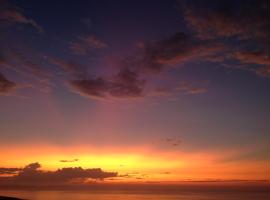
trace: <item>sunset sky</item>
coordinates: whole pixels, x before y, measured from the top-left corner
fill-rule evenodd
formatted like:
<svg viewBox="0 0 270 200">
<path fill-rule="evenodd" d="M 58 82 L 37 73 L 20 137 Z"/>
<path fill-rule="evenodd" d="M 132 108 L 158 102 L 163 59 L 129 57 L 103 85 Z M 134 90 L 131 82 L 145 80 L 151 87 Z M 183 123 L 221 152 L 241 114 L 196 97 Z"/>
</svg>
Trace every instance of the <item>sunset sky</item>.
<svg viewBox="0 0 270 200">
<path fill-rule="evenodd" d="M 123 0 L 59 1 L 24 1 L 0 0 L 0 185 L 7 181 L 31 184 L 48 180 L 55 180 L 65 184 L 79 179 L 83 182 L 97 180 L 106 182 L 138 182 L 197 181 L 270 180 L 270 2 L 265 0 L 225 1 L 177 1 L 173 0 L 127 1 Z"/>
</svg>

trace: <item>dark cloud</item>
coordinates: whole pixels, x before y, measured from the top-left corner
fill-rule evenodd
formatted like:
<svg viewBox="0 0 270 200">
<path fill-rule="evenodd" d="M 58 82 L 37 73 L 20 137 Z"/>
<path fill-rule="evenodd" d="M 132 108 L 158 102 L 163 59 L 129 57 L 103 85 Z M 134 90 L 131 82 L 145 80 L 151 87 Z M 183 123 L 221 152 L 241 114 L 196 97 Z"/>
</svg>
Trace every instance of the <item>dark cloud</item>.
<svg viewBox="0 0 270 200">
<path fill-rule="evenodd" d="M 15 23 L 26 24 L 30 25 L 36 29 L 40 32 L 44 32 L 43 28 L 34 20 L 26 16 L 25 15 L 22 11 L 22 10 L 15 6 L 11 5 L 9 1 L 3 0 L 1 0 L 0 3 L 0 22 Z"/>
<path fill-rule="evenodd" d="M 132 173 L 127 173 L 119 175 L 119 177 L 126 178 L 126 179 L 130 178 L 134 179 L 134 178 L 139 180 L 142 179 L 149 178 L 149 174 L 146 174 L 138 172 L 130 172 Z"/>
<path fill-rule="evenodd" d="M 247 52 L 247 51 L 245 52 L 236 52 L 234 56 L 235 56 L 236 60 L 237 59 L 243 63 L 250 63 L 262 65 L 270 65 L 270 54 L 267 54 L 263 51 L 253 51 Z"/>
<path fill-rule="evenodd" d="M 197 1 L 185 1 L 181 3 L 183 10 L 185 20 L 187 24 L 195 33 L 197 38 L 203 41 L 218 41 L 226 46 L 227 46 L 227 51 L 222 52 L 222 56 L 208 56 L 206 60 L 217 62 L 226 62 L 226 59 L 230 59 L 238 61 L 243 66 L 247 66 L 241 68 L 250 70 L 260 75 L 269 76 L 269 68 L 270 61 L 269 57 L 270 53 L 270 2 L 265 0 L 260 0 L 256 1 L 252 0 L 246 0 L 232 1 L 228 0 L 214 1 L 210 0 L 205 2 Z M 251 64 L 254 64 L 258 66 L 252 66 Z"/>
<path fill-rule="evenodd" d="M 80 160 L 78 159 L 73 159 L 71 160 L 61 160 L 58 162 L 65 162 L 63 163 L 70 162 L 76 162 Z"/>
<path fill-rule="evenodd" d="M 0 66 L 5 69 L 14 71 L 20 75 L 22 75 L 28 77 L 35 78 L 42 81 L 50 79 L 54 76 L 54 70 L 46 66 L 43 58 L 35 53 L 34 51 L 29 48 L 25 48 L 17 49 L 10 47 L 12 48 L 6 48 L 5 50 L 1 49 L 0 56 Z"/>
<path fill-rule="evenodd" d="M 216 1 L 210 0 L 212 1 L 201 2 L 203 1 L 186 1 L 183 5 L 183 10 L 185 19 L 190 27 L 197 33 L 200 38 L 205 39 L 220 37 L 237 37 L 241 39 L 258 38 L 265 38 L 269 36 L 270 24 L 270 12 L 269 1 L 263 0 L 253 1 L 255 0 L 244 0 L 236 1 L 226 0 Z"/>
<path fill-rule="evenodd" d="M 225 65 L 228 58 L 246 65 L 253 64 L 258 65 L 250 70 L 260 75 L 269 76 L 270 34 L 270 3 L 265 0 L 252 1 L 254 0 L 238 1 L 224 0 L 218 1 L 208 0 L 206 1 L 181 1 L 182 8 L 184 19 L 187 25 L 185 32 L 177 32 L 157 40 L 141 42 L 131 56 L 124 57 L 118 64 L 115 74 L 108 76 L 98 76 L 90 75 L 89 72 L 91 66 L 72 61 L 46 57 L 47 64 L 58 66 L 57 70 L 67 79 L 68 86 L 74 91 L 84 96 L 97 99 L 114 99 L 136 98 L 146 96 L 163 96 L 174 95 L 178 93 L 193 94 L 203 93 L 207 91 L 206 87 L 196 86 L 183 86 L 175 85 L 169 88 L 163 87 L 159 87 L 151 91 L 147 90 L 148 83 L 157 75 L 161 76 L 165 72 L 169 69 L 177 67 L 181 67 L 188 62 L 204 61 L 209 62 L 219 62 Z M 48 87 L 55 72 L 40 61 L 21 53 L 13 53 L 8 59 L 0 55 L 0 65 L 7 64 L 12 69 L 25 74 L 32 75 L 45 82 Z M 94 35 L 84 35 L 77 38 L 69 43 L 69 47 L 73 54 L 87 56 L 95 50 L 107 48 L 108 44 Z M 28 17 L 18 8 L 5 1 L 1 0 L 0 13 L 0 18 L 1 22 L 28 24 L 41 31 L 43 30 L 35 21 Z M 1 93 L 8 93 L 14 86 L 11 81 L 2 78 L 2 85 Z M 86 19 L 84 23 L 91 23 L 91 20 Z M 259 49 L 256 51 L 249 49 Z"/>
<path fill-rule="evenodd" d="M 239 51 L 234 54 L 234 58 L 244 64 L 254 64 L 259 66 L 259 68 L 252 69 L 259 75 L 262 76 L 270 76 L 270 52 L 259 50 L 261 51 Z"/>
<path fill-rule="evenodd" d="M 79 93 L 83 95 L 83 96 L 87 96 L 95 98 L 104 98 L 106 97 L 109 90 L 109 88 L 110 82 L 108 82 L 105 80 L 101 78 L 94 78 L 92 79 L 73 80 L 69 82 L 69 83 L 71 87 L 74 91 Z"/>
<path fill-rule="evenodd" d="M 9 80 L 1 73 L 0 74 L 0 95 L 6 95 L 8 94 L 17 88 L 18 85 L 14 82 Z"/>
<path fill-rule="evenodd" d="M 52 79 L 55 76 L 54 69 L 48 68 L 42 57 L 35 54 L 31 51 L 16 50 L 12 48 L 10 49 L 6 49 L 4 55 L 3 52 L 0 56 L 0 66 L 7 71 L 11 71 L 15 72 L 16 76 L 22 79 L 20 85 L 21 88 L 35 88 L 42 92 L 46 92 L 50 91 L 51 87 L 53 86 Z"/>
<path fill-rule="evenodd" d="M 40 169 L 41 165 L 38 163 L 32 163 L 21 169 L 17 168 L 1 168 L 3 173 L 6 172 L 12 172 L 8 174 L 12 175 L 10 176 L 0 177 L 0 183 L 5 184 L 10 184 L 33 185 L 35 184 L 42 185 L 50 183 L 59 184 L 67 184 L 73 181 L 80 181 L 80 183 L 83 183 L 89 179 L 96 180 L 102 180 L 108 178 L 116 177 L 119 175 L 115 172 L 106 172 L 99 168 L 84 169 L 80 167 L 72 167 L 59 169 L 55 171 L 44 171 Z"/>
<path fill-rule="evenodd" d="M 182 140 L 180 138 L 176 137 L 168 137 L 166 138 L 159 138 L 152 142 L 155 146 L 156 145 L 160 147 L 169 148 L 174 148 L 178 147 L 182 144 Z"/>
<path fill-rule="evenodd" d="M 101 77 L 88 79 L 73 80 L 69 82 L 70 85 L 73 90 L 83 95 L 84 96 L 101 99 L 106 99 L 115 98 L 119 99 L 128 98 L 136 98 L 142 96 L 144 81 L 139 78 L 137 73 L 126 68 L 120 70 L 116 76 L 108 80 Z"/>
<path fill-rule="evenodd" d="M 70 42 L 70 49 L 74 54 L 79 55 L 85 55 L 92 52 L 93 50 L 98 49 L 102 49 L 108 47 L 107 43 L 97 38 L 96 36 L 92 35 L 87 35 L 89 36 L 79 37 L 78 38 L 78 39 L 74 41 Z"/>
<path fill-rule="evenodd" d="M 179 139 L 175 138 L 166 138 L 164 141 L 168 144 L 174 147 L 178 146 L 183 142 Z"/>
<path fill-rule="evenodd" d="M 125 69 L 120 70 L 118 74 L 116 76 L 110 89 L 110 93 L 112 96 L 119 97 L 138 97 L 142 96 L 144 81 L 140 79 L 138 73 L 134 72 L 127 68 L 123 68 Z"/>
<path fill-rule="evenodd" d="M 197 32 L 199 38 L 204 39 L 209 39 L 217 37 L 223 37 L 245 35 L 247 34 L 246 30 L 243 29 L 247 27 L 240 27 L 238 26 L 238 22 L 234 20 L 234 18 L 227 13 L 221 12 L 217 10 L 212 11 L 207 8 L 207 9 L 203 10 L 202 7 L 195 7 L 191 8 L 186 8 L 185 13 L 185 18 L 188 24 L 193 30 Z"/>
<path fill-rule="evenodd" d="M 4 167 L 0 168 L 0 178 L 1 176 L 2 175 L 9 175 L 16 174 L 22 169 L 20 168 L 2 168 Z"/>
<path fill-rule="evenodd" d="M 160 174 L 171 174 L 171 172 L 163 172 Z"/>
<path fill-rule="evenodd" d="M 182 4 L 185 21 L 195 34 L 191 34 L 188 32 L 178 32 L 156 41 L 141 42 L 137 51 L 131 56 L 125 57 L 119 64 L 120 71 L 114 76 L 108 77 L 97 77 L 89 76 L 83 67 L 77 64 L 53 62 L 77 77 L 72 79 L 69 84 L 73 91 L 90 98 L 105 99 L 115 98 L 119 99 L 141 97 L 145 95 L 146 90 L 146 86 L 151 77 L 163 73 L 169 68 L 181 66 L 187 62 L 201 61 L 212 62 L 226 62 L 227 59 L 233 59 L 238 61 L 243 64 L 248 64 L 252 63 L 262 65 L 254 70 L 259 75 L 269 75 L 269 49 L 265 45 L 268 41 L 270 22 L 269 13 L 269 2 L 263 0 L 257 1 L 255 6 L 253 1 L 237 1 L 237 3 L 223 1 L 210 1 L 206 3 L 195 1 L 186 1 Z M 91 35 L 86 37 L 80 37 L 75 41 L 70 43 L 70 47 L 74 53 L 83 55 L 92 50 L 105 48 L 108 45 Z M 150 93 L 155 96 L 163 96 L 174 95 L 178 93 L 194 94 L 205 93 L 208 88 L 200 86 L 193 86 L 189 83 L 178 85 L 168 88 L 160 87 Z M 245 48 L 249 47 L 254 41 L 263 51 L 259 53 L 244 53 Z M 227 38 L 233 38 L 234 42 L 229 41 Z M 81 74 L 85 74 L 83 78 Z"/>
<path fill-rule="evenodd" d="M 145 43 L 141 45 L 142 52 L 142 56 L 137 61 L 137 66 L 148 72 L 154 72 L 158 73 L 162 72 L 169 66 L 173 66 L 177 64 L 181 64 L 185 62 L 198 59 L 207 56 L 216 54 L 222 50 L 224 46 L 218 43 L 210 42 L 203 42 L 196 39 L 183 32 L 178 32 L 168 37 L 158 41 L 150 43 Z"/>
<path fill-rule="evenodd" d="M 134 55 L 125 57 L 119 64 L 119 71 L 114 77 L 100 77 L 92 78 L 94 77 L 79 78 L 69 81 L 69 84 L 74 91 L 80 94 L 91 98 L 106 99 L 115 98 L 119 99 L 130 98 L 136 98 L 144 96 L 145 87 L 148 80 L 148 76 L 154 76 L 162 73 L 167 69 L 179 64 L 211 55 L 215 55 L 225 47 L 217 43 L 208 43 L 199 41 L 190 37 L 186 34 L 182 32 L 172 34 L 171 36 L 154 42 L 142 43 Z M 79 73 L 86 75 L 88 73 L 80 66 L 69 63 L 56 61 L 54 59 L 53 63 L 59 65 L 66 71 L 72 74 Z M 187 94 L 189 89 L 190 93 L 202 93 L 207 90 L 200 88 L 190 88 L 185 91 Z"/>
</svg>

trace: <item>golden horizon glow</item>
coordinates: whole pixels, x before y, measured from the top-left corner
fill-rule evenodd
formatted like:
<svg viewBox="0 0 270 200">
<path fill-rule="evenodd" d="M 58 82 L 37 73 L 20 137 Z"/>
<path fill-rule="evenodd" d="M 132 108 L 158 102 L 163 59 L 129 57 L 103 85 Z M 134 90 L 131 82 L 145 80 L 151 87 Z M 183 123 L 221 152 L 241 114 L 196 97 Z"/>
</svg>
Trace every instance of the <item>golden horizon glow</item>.
<svg viewBox="0 0 270 200">
<path fill-rule="evenodd" d="M 1 161 L 2 167 L 23 167 L 29 163 L 38 162 L 43 166 L 40 170 L 51 171 L 67 167 L 98 168 L 108 171 L 117 172 L 119 176 L 113 180 L 119 182 L 131 182 L 160 181 L 207 180 L 257 180 L 270 179 L 269 173 L 270 163 L 266 161 L 260 161 L 260 166 L 265 166 L 260 168 L 259 173 L 257 167 L 258 163 L 243 161 L 224 163 L 220 161 L 227 156 L 226 154 L 206 152 L 202 153 L 171 151 L 163 152 L 144 147 L 139 147 L 135 149 L 107 148 L 103 149 L 86 147 L 82 146 L 77 146 L 61 148 L 54 146 L 35 146 L 21 146 L 20 152 L 11 149 L 7 147 L 1 147 Z M 79 159 L 75 162 L 59 162 L 65 160 Z M 245 168 L 239 168 L 239 165 L 245 165 Z"/>
</svg>

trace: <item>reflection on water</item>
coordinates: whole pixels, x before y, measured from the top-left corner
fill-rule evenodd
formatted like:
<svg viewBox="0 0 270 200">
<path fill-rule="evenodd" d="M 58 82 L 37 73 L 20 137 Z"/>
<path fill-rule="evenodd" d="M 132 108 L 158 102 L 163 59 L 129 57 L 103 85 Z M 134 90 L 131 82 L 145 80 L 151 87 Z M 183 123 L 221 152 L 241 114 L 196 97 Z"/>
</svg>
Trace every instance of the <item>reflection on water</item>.
<svg viewBox="0 0 270 200">
<path fill-rule="evenodd" d="M 0 191 L 0 195 L 18 197 L 31 200 L 270 200 L 270 193 L 259 193 L 251 192 L 253 193 L 247 192 L 248 193 L 243 192 L 239 193 L 240 192 L 225 192 L 221 193 L 215 192 L 187 192 L 175 194 L 158 194 L 142 193 L 138 194 L 132 193 L 128 193 L 119 191 L 109 192 L 96 192 L 74 191 L 16 191 L 12 190 L 6 191 Z"/>
</svg>

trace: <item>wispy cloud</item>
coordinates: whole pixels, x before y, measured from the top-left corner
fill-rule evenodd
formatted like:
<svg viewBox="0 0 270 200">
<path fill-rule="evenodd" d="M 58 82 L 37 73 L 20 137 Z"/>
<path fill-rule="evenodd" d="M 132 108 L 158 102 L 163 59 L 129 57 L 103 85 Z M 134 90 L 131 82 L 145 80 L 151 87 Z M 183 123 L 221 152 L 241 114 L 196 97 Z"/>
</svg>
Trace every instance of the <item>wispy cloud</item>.
<svg viewBox="0 0 270 200">
<path fill-rule="evenodd" d="M 19 85 L 14 82 L 9 80 L 1 73 L 0 74 L 0 95 L 6 95 L 10 94 L 10 92 L 14 91 L 17 87 Z"/>
<path fill-rule="evenodd" d="M 227 52 L 222 52 L 223 56 L 208 57 L 208 61 L 226 62 L 226 58 L 240 62 L 244 66 L 243 69 L 247 69 L 259 75 L 269 76 L 270 66 L 269 68 L 270 58 L 269 60 L 270 55 L 269 46 L 270 42 L 269 38 L 270 34 L 270 2 L 263 0 L 254 2 L 252 1 L 244 1 L 240 0 L 236 5 L 233 1 L 227 0 L 229 1 L 209 1 L 211 6 L 202 2 L 185 1 L 181 3 L 183 10 L 184 18 L 188 25 L 195 34 L 195 37 L 203 41 L 218 41 L 229 47 Z M 258 66 L 251 66 L 252 63 Z"/>
<path fill-rule="evenodd" d="M 11 3 L 5 0 L 1 0 L 0 11 L 0 19 L 1 21 L 5 21 L 9 23 L 18 23 L 23 24 L 30 25 L 40 32 L 44 32 L 43 28 L 34 20 L 26 16 L 22 11 L 22 10 L 17 7 L 10 4 Z"/>
<path fill-rule="evenodd" d="M 60 160 L 59 162 L 67 163 L 68 162 L 76 162 L 80 160 L 78 159 L 74 159 L 70 160 Z"/>
<path fill-rule="evenodd" d="M 72 80 L 69 82 L 70 86 L 74 91 L 79 93 L 85 96 L 100 99 L 107 99 L 114 98 L 118 99 L 127 98 L 137 98 L 142 96 L 144 81 L 139 79 L 137 73 L 128 69 L 124 69 L 119 71 L 117 75 L 108 80 L 100 77 L 98 78 L 82 79 L 76 80 Z"/>
<path fill-rule="evenodd" d="M 182 32 L 178 32 L 166 38 L 153 42 L 148 42 L 142 43 L 141 48 L 141 55 L 135 62 L 137 62 L 137 66 L 141 68 L 145 71 L 150 72 L 158 73 L 162 72 L 168 68 L 174 66 L 178 64 L 182 64 L 189 61 L 193 61 L 210 55 L 214 55 L 223 50 L 224 46 L 219 43 L 211 42 L 205 42 L 197 40 L 191 36 L 186 33 Z"/>
<path fill-rule="evenodd" d="M 5 168 L 1 167 L 0 170 L 0 176 L 3 175 L 11 175 L 16 174 L 22 169 L 20 168 Z"/>
<path fill-rule="evenodd" d="M 79 37 L 74 41 L 70 42 L 70 46 L 69 46 L 71 51 L 75 54 L 80 55 L 85 55 L 92 52 L 93 50 L 102 49 L 108 47 L 108 44 L 105 42 L 97 38 L 97 37 L 93 35 L 89 35 L 87 36 Z"/>
<path fill-rule="evenodd" d="M 263 67 L 256 68 L 255 71 L 258 75 L 265 76 L 270 76 L 270 53 L 263 51 L 239 51 L 234 54 L 234 58 L 240 61 L 241 63 L 246 64 L 255 64 Z"/>
<path fill-rule="evenodd" d="M 270 26 L 269 18 L 269 2 L 262 0 L 255 3 L 252 1 L 246 1 L 240 0 L 236 5 L 234 1 L 227 1 L 223 0 L 218 2 L 213 0 L 208 2 L 209 4 L 202 2 L 185 1 L 182 5 L 185 19 L 190 27 L 196 32 L 198 37 L 202 39 L 210 39 L 220 37 L 237 37 L 240 39 L 261 38 L 266 38 L 269 33 L 269 24 Z M 212 6 L 205 6 L 210 4 Z"/>
<path fill-rule="evenodd" d="M 60 70 L 69 76 L 73 78 L 80 78 L 87 77 L 88 75 L 88 66 L 83 65 L 77 62 L 72 61 L 68 61 L 57 58 L 50 57 L 46 56 L 45 58 L 49 64 L 55 65 L 56 66 L 60 68 Z"/>
<path fill-rule="evenodd" d="M 179 83 L 169 87 L 159 87 L 154 90 L 150 93 L 150 96 L 174 96 L 178 94 L 187 94 L 191 95 L 198 94 L 206 93 L 208 91 L 207 84 L 208 86 L 208 81 L 202 81 L 198 83 L 194 83 L 191 81 L 186 81 L 184 80 Z"/>
<path fill-rule="evenodd" d="M 0 66 L 3 70 L 11 72 L 20 78 L 20 85 L 18 84 L 16 85 L 25 88 L 34 88 L 40 91 L 45 92 L 49 92 L 53 84 L 51 80 L 52 80 L 55 75 L 54 69 L 48 67 L 41 56 L 34 53 L 28 48 L 21 50 L 19 50 L 12 48 L 8 49 L 1 49 L 0 62 Z M 9 87 L 12 85 L 8 83 Z M 13 86 L 14 89 L 14 83 Z"/>
</svg>

